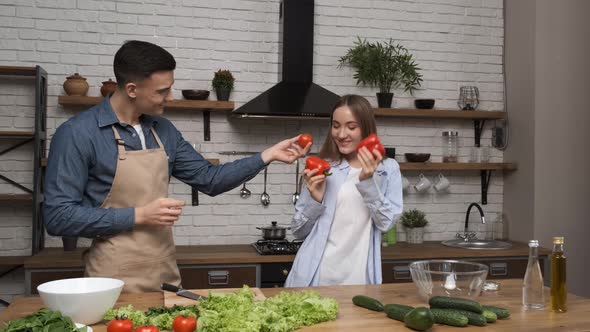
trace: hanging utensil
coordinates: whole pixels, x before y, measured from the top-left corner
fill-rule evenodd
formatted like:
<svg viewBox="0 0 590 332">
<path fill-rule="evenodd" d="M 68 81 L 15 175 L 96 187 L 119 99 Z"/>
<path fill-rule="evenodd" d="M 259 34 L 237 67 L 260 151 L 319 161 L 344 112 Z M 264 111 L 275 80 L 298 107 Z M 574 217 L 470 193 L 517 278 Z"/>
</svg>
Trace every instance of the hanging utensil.
<svg viewBox="0 0 590 332">
<path fill-rule="evenodd" d="M 250 197 L 251 193 L 251 191 L 250 190 L 246 188 L 246 181 L 243 185 L 242 189 L 240 191 L 240 197 L 244 199 Z"/>
<path fill-rule="evenodd" d="M 296 162 L 296 184 L 295 182 L 296 188 L 294 195 L 293 193 L 292 201 L 294 206 L 299 198 L 299 176 L 299 159 L 297 159 Z"/>
<path fill-rule="evenodd" d="M 267 172 L 268 168 L 266 167 L 265 166 L 264 173 L 264 190 L 262 194 L 261 195 L 261 202 L 263 206 L 268 206 L 270 203 L 270 197 L 267 193 L 266 191 L 267 177 Z"/>
</svg>

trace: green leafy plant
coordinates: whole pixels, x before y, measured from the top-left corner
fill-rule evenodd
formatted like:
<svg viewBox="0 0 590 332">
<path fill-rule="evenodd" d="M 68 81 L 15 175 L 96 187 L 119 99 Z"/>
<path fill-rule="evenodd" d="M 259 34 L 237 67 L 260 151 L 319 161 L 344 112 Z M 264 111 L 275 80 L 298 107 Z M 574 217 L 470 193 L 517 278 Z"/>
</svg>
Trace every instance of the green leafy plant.
<svg viewBox="0 0 590 332">
<path fill-rule="evenodd" d="M 403 86 L 404 91 L 412 93 L 421 86 L 422 76 L 419 72 L 420 69 L 415 62 L 411 53 L 403 46 L 399 44 L 395 44 L 391 38 L 388 42 L 368 42 L 364 39 L 359 38 L 354 44 L 339 61 L 339 67 L 346 65 L 350 65 L 356 71 L 353 77 L 357 80 L 357 84 L 368 85 L 372 87 L 378 87 L 381 93 L 389 93 L 392 89 L 396 89 Z"/>
<path fill-rule="evenodd" d="M 213 88 L 218 89 L 224 89 L 233 90 L 234 84 L 235 79 L 232 74 L 229 70 L 223 70 L 219 69 L 216 73 L 215 71 L 214 77 L 212 81 L 212 84 Z"/>
<path fill-rule="evenodd" d="M 425 227 L 428 223 L 425 213 L 419 210 L 415 209 L 411 209 L 403 212 L 400 218 L 400 221 L 404 227 L 409 228 L 414 228 Z"/>
</svg>

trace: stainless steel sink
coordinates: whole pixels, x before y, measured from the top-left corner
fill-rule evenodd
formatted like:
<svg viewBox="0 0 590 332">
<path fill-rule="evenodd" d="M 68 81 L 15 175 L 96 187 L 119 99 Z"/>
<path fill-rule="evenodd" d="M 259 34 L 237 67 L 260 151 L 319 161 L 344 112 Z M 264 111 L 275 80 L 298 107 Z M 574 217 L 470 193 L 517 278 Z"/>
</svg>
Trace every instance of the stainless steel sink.
<svg viewBox="0 0 590 332">
<path fill-rule="evenodd" d="M 511 248 L 512 244 L 508 242 L 493 240 L 487 240 L 471 239 L 467 241 L 463 239 L 454 239 L 450 240 L 446 240 L 441 243 L 446 246 L 460 248 L 476 250 L 502 250 Z"/>
</svg>

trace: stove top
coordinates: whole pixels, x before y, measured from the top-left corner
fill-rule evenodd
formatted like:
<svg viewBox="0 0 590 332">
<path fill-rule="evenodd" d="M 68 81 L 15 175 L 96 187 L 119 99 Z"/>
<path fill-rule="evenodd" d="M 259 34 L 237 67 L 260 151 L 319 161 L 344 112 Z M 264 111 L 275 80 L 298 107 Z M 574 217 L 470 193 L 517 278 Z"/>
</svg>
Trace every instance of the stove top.
<svg viewBox="0 0 590 332">
<path fill-rule="evenodd" d="M 295 255 L 303 242 L 295 240 L 294 241 L 282 240 L 258 240 L 258 241 L 252 244 L 252 245 L 260 255 Z"/>
</svg>

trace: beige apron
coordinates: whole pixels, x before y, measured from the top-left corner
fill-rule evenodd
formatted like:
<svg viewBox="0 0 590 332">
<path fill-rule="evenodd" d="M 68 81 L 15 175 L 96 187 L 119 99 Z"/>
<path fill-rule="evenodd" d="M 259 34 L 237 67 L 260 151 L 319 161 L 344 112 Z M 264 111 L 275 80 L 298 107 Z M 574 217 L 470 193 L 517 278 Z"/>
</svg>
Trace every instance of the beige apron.
<svg viewBox="0 0 590 332">
<path fill-rule="evenodd" d="M 120 233 L 112 237 L 95 239 L 89 251 L 85 254 L 86 268 L 86 276 L 97 277 L 109 277 L 121 279 L 125 282 L 123 292 L 142 292 L 159 291 L 161 283 L 165 282 L 175 285 L 180 285 L 180 274 L 176 263 L 175 248 L 171 226 L 151 226 L 143 225 L 134 227 L 133 231 Z M 124 143 L 115 127 L 112 126 L 118 149 L 118 160 L 114 178 L 110 192 L 100 208 L 125 208 L 142 206 L 158 198 L 167 197 L 169 180 L 167 156 L 159 137 L 152 127 L 152 132 L 160 148 L 131 151 L 125 151 Z"/>
</svg>

